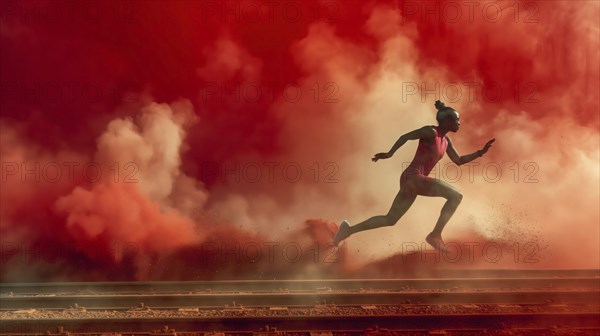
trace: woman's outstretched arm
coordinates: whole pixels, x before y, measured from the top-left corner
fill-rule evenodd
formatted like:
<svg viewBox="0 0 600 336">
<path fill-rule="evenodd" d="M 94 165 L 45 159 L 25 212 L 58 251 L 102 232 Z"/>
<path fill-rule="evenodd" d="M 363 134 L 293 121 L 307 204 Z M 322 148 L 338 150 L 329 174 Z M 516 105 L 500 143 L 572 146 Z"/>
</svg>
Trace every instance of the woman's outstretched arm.
<svg viewBox="0 0 600 336">
<path fill-rule="evenodd" d="M 372 160 L 375 162 L 380 159 L 386 159 L 392 157 L 395 152 L 403 145 L 409 140 L 415 140 L 424 138 L 427 139 L 433 139 L 436 135 L 436 131 L 432 127 L 428 126 L 424 126 L 424 127 L 414 130 L 403 135 L 396 141 L 390 150 L 386 153 L 384 152 L 375 154 Z"/>
<path fill-rule="evenodd" d="M 464 155 L 463 156 L 459 155 L 457 151 L 453 145 L 449 137 L 446 138 L 448 142 L 447 153 L 449 157 L 455 164 L 459 165 L 465 164 L 474 160 L 479 157 L 480 157 L 488 151 L 495 139 L 491 139 L 491 140 L 487 142 L 483 149 L 470 154 Z"/>
</svg>

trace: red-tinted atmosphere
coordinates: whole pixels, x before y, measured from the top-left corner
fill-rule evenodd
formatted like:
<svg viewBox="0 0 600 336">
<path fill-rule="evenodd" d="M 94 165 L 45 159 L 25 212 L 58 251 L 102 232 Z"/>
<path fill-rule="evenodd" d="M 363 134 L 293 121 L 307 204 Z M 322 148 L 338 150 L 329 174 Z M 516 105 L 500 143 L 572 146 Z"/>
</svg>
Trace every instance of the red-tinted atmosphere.
<svg viewBox="0 0 600 336">
<path fill-rule="evenodd" d="M 0 2 L 0 151 L 2 166 L 0 188 L 1 281 L 369 277 L 421 274 L 439 268 L 599 268 L 600 258 L 600 164 L 599 121 L 600 5 L 595 1 L 491 1 L 487 2 L 435 1 L 215 1 L 46 2 Z M 423 244 L 438 216 L 444 199 L 420 197 L 396 226 L 353 235 L 338 252 L 328 245 L 341 219 L 356 223 L 374 215 L 386 213 L 397 191 L 399 175 L 413 156 L 417 142 L 404 145 L 390 161 L 372 163 L 372 154 L 388 150 L 399 136 L 418 127 L 435 124 L 434 101 L 439 99 L 460 112 L 461 130 L 449 135 L 462 155 L 481 149 L 488 139 L 497 138 L 492 150 L 472 164 L 456 168 L 446 156 L 430 175 L 449 181 L 465 196 L 443 235 L 452 244 L 451 254 L 437 260 Z"/>
</svg>

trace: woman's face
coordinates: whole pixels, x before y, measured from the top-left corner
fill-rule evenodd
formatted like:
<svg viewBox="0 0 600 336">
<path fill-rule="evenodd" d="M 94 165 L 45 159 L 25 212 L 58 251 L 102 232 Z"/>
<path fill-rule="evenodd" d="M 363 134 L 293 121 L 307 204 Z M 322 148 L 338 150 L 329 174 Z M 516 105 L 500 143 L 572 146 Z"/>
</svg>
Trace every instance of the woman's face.
<svg viewBox="0 0 600 336">
<path fill-rule="evenodd" d="M 443 124 L 442 126 L 448 130 L 452 132 L 457 132 L 460 127 L 460 117 L 458 113 L 459 112 L 453 111 L 445 118 L 444 119 Z"/>
<path fill-rule="evenodd" d="M 451 131 L 456 132 L 459 130 L 460 126 L 460 120 L 459 113 L 455 111 L 454 111 L 445 119 L 446 125 L 446 127 Z"/>
</svg>

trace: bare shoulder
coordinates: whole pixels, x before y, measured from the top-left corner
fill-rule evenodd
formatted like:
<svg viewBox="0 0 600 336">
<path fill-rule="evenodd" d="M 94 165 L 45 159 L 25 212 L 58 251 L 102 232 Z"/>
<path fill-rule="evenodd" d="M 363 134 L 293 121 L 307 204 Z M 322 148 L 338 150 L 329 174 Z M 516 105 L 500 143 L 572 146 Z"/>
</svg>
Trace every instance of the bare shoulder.
<svg viewBox="0 0 600 336">
<path fill-rule="evenodd" d="M 416 129 L 403 135 L 404 138 L 410 140 L 424 139 L 427 141 L 433 140 L 435 137 L 437 133 L 434 127 L 432 126 L 425 126 L 418 129 Z"/>
<path fill-rule="evenodd" d="M 419 129 L 420 134 L 423 139 L 431 140 L 435 139 L 435 138 L 437 134 L 436 128 L 433 126 L 429 125 L 427 126 L 423 126 L 423 127 Z"/>
</svg>

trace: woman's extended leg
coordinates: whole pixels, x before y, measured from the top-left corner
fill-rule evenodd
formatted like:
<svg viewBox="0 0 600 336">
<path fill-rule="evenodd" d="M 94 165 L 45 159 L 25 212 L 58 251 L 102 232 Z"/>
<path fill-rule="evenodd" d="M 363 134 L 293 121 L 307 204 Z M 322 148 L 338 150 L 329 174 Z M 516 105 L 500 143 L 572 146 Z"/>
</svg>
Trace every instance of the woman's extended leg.
<svg viewBox="0 0 600 336">
<path fill-rule="evenodd" d="M 390 209 L 386 215 L 381 215 L 372 217 L 351 227 L 341 224 L 340 229 L 334 238 L 334 245 L 337 245 L 341 241 L 353 234 L 362 231 L 369 230 L 381 227 L 394 225 L 406 212 L 414 202 L 417 195 L 405 188 L 401 188 L 394 200 Z"/>
<path fill-rule="evenodd" d="M 401 189 L 396 196 L 389 211 L 386 215 L 374 216 L 349 228 L 349 235 L 362 231 L 373 229 L 386 226 L 394 226 L 398 221 L 407 211 L 414 202 L 417 195 Z"/>
</svg>

